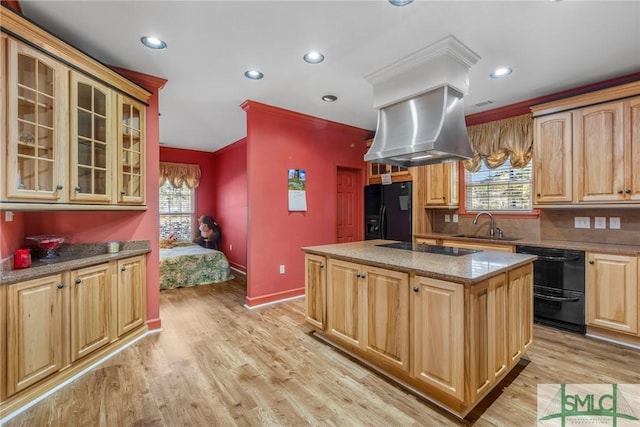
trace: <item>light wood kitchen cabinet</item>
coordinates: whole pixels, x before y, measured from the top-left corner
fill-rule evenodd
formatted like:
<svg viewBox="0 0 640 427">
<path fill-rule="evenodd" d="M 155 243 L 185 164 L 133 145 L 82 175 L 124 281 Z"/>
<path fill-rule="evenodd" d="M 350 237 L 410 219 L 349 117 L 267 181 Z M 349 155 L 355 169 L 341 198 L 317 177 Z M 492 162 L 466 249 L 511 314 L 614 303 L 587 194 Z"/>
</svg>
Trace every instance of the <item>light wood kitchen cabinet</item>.
<svg viewBox="0 0 640 427">
<path fill-rule="evenodd" d="M 325 320 L 326 271 L 326 258 L 321 256 L 310 254 L 305 254 L 305 314 L 306 320 L 317 328 L 324 329 Z"/>
<path fill-rule="evenodd" d="M 367 172 L 368 184 L 378 184 L 382 182 L 381 176 L 384 174 L 390 174 L 392 182 L 397 182 L 412 181 L 412 176 L 410 170 L 406 167 L 385 164 L 373 162 L 367 162 Z M 366 140 L 367 149 L 372 145 L 373 139 Z"/>
<path fill-rule="evenodd" d="M 7 58 L 0 64 L 3 120 L 6 115 L 6 132 L 2 132 L 0 204 L 0 210 L 145 210 L 145 103 L 152 93 L 77 50 L 8 8 L 3 8 L 2 58 Z"/>
<path fill-rule="evenodd" d="M 123 259 L 117 261 L 117 335 L 119 337 L 139 327 L 144 325 L 146 318 L 146 259 L 144 255 Z"/>
<path fill-rule="evenodd" d="M 6 364 L 7 362 L 6 384 L 7 396 L 10 396 L 55 373 L 64 367 L 63 354 L 66 338 L 65 331 L 66 323 L 65 310 L 67 305 L 66 292 L 62 275 L 57 274 L 7 286 L 6 308 L 7 348 Z"/>
<path fill-rule="evenodd" d="M 0 286 L 0 418 L 68 380 L 97 361 L 145 333 L 146 307 L 145 255 L 131 257 L 17 283 Z"/>
<path fill-rule="evenodd" d="M 111 326 L 111 269 L 109 264 L 103 264 L 72 271 L 69 280 L 71 291 L 70 303 L 71 309 L 71 362 L 75 361 L 100 348 L 110 343 L 112 339 Z"/>
<path fill-rule="evenodd" d="M 630 183 L 625 190 L 625 194 L 628 199 L 634 201 L 640 201 L 640 97 L 636 97 L 629 100 L 625 105 L 626 109 L 625 112 L 626 122 L 628 125 L 625 131 L 625 136 L 629 138 L 629 143 L 626 148 L 630 154 L 627 160 L 627 177 Z M 627 194 L 627 189 L 630 190 Z"/>
<path fill-rule="evenodd" d="M 118 152 L 117 160 L 118 164 L 117 199 L 119 203 L 143 204 L 145 200 L 145 149 L 146 145 L 145 136 L 145 125 L 146 121 L 145 114 L 145 105 L 119 93 L 117 97 L 118 114 L 117 118 L 118 128 Z"/>
<path fill-rule="evenodd" d="M 463 241 L 455 240 L 442 240 L 442 246 L 468 249 L 487 250 L 495 251 L 508 252 L 512 253 L 515 252 L 515 247 L 512 245 L 504 244 L 480 243 Z"/>
<path fill-rule="evenodd" d="M 587 324 L 625 333 L 638 335 L 638 306 L 639 302 L 638 295 L 638 257 L 589 252 L 587 256 L 586 286 L 587 306 Z"/>
<path fill-rule="evenodd" d="M 431 207 L 453 208 L 459 206 L 458 188 L 459 170 L 458 168 L 459 162 L 447 162 L 445 163 L 425 165 L 426 181 L 427 179 L 426 188 L 425 207 Z"/>
<path fill-rule="evenodd" d="M 534 117 L 534 174 L 535 204 L 541 207 L 558 207 L 575 205 L 590 206 L 626 205 L 640 202 L 640 96 L 640 81 L 531 107 Z"/>
<path fill-rule="evenodd" d="M 468 332 L 470 357 L 466 361 L 468 365 L 464 367 L 468 374 L 467 401 L 472 401 L 484 393 L 507 372 L 509 365 L 507 351 L 507 342 L 509 331 L 509 325 L 507 315 L 507 285 L 506 274 L 501 274 L 465 290 L 468 294 L 466 298 L 467 304 L 465 310 L 467 314 L 465 327 Z"/>
<path fill-rule="evenodd" d="M 507 319 L 509 327 L 508 352 L 509 364 L 512 366 L 517 363 L 522 355 L 531 345 L 533 341 L 533 264 L 529 264 L 510 271 L 507 276 Z"/>
<path fill-rule="evenodd" d="M 327 334 L 349 346 L 360 349 L 378 363 L 402 370 L 408 371 L 408 354 L 409 350 L 408 335 L 409 314 L 408 279 L 407 274 L 339 260 L 330 259 L 328 263 L 327 284 L 327 321 L 326 330 Z"/>
<path fill-rule="evenodd" d="M 463 285 L 420 276 L 416 276 L 413 281 L 412 304 L 412 322 L 413 326 L 412 343 L 413 376 L 416 380 L 436 389 L 459 400 L 464 400 L 464 289 Z"/>
<path fill-rule="evenodd" d="M 37 50 L 11 38 L 7 38 L 7 57 L 5 78 L 7 98 L 6 143 L 2 150 L 2 161 L 5 167 L 2 199 L 22 201 L 62 202 L 68 200 L 68 193 L 66 175 L 68 149 L 67 144 L 67 69 L 63 65 Z"/>
<path fill-rule="evenodd" d="M 534 149 L 532 160 L 534 164 L 534 185 L 535 203 L 570 203 L 573 199 L 573 139 L 572 116 L 571 112 L 564 112 L 536 118 L 534 122 L 535 128 L 534 132 L 535 140 L 533 145 Z"/>
<path fill-rule="evenodd" d="M 416 238 L 415 241 L 416 244 L 436 245 L 438 244 L 438 240 L 437 239 L 429 238 Z"/>
<path fill-rule="evenodd" d="M 575 143 L 574 160 L 576 171 L 577 202 L 603 202 L 624 200 L 626 187 L 625 172 L 625 141 L 623 129 L 624 105 L 623 100 L 584 108 L 574 111 L 574 133 Z"/>
<path fill-rule="evenodd" d="M 71 147 L 71 181 L 72 191 L 70 197 L 71 201 L 96 202 L 110 202 L 112 197 L 111 181 L 114 174 L 112 157 L 116 151 L 117 143 L 113 127 L 115 123 L 113 92 L 105 86 L 77 72 L 71 71 L 70 96 L 71 105 L 70 109 Z"/>
<path fill-rule="evenodd" d="M 367 259 L 357 262 L 333 258 L 330 252 L 311 253 L 305 249 L 308 281 L 315 282 L 322 281 L 322 274 L 317 266 L 326 259 L 327 266 L 326 279 L 325 328 L 316 329 L 317 336 L 343 350 L 392 379 L 398 381 L 459 416 L 463 417 L 503 379 L 532 344 L 533 320 L 533 263 L 510 267 L 507 272 L 498 273 L 477 283 L 458 283 L 405 271 L 367 265 Z M 307 314 L 307 322 L 317 327 L 319 322 Z M 381 262 L 373 256 L 372 262 Z"/>
</svg>

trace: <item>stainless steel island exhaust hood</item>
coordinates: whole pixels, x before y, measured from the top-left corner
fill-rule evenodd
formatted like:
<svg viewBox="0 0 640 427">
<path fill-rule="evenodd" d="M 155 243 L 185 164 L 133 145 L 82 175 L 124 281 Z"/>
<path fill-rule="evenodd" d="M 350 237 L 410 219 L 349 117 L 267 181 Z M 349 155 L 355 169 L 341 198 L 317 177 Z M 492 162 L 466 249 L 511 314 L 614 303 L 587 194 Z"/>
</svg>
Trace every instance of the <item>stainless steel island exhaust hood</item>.
<svg viewBox="0 0 640 427">
<path fill-rule="evenodd" d="M 366 77 L 374 85 L 374 107 L 379 108 L 377 129 L 373 143 L 363 160 L 402 166 L 412 166 L 468 159 L 473 156 L 468 139 L 464 115 L 463 95 L 468 92 L 468 69 L 479 60 L 478 56 L 452 36 L 448 37 Z"/>
</svg>

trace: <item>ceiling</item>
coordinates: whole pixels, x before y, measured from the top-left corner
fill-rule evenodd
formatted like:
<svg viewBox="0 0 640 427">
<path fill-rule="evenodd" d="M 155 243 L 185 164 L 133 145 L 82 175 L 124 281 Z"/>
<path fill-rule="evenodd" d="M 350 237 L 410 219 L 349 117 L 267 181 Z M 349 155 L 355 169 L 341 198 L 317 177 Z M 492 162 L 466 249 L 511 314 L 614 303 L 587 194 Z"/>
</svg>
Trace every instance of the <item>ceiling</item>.
<svg viewBox="0 0 640 427">
<path fill-rule="evenodd" d="M 362 1 L 93 1 L 21 0 L 24 15 L 104 63 L 168 79 L 160 94 L 160 143 L 167 146 L 213 152 L 246 136 L 246 117 L 240 106 L 246 99 L 374 131 L 378 114 L 373 106 L 373 89 L 364 77 L 451 34 L 482 58 L 470 70 L 469 94 L 465 98 L 465 115 L 471 114 L 640 71 L 640 1 L 437 1 L 417 0 L 408 6 L 394 7 L 385 0 Z M 152 51 L 138 41 L 145 35 L 158 36 L 169 45 L 165 51 Z M 325 62 L 311 66 L 301 59 L 311 49 L 325 54 Z M 491 79 L 488 74 L 498 66 L 510 66 L 514 73 L 502 79 Z M 242 74 L 253 67 L 262 71 L 266 77 L 257 81 L 247 80 Z M 327 103 L 320 98 L 327 93 L 338 97 L 337 102 Z M 483 107 L 475 106 L 486 101 L 494 102 Z"/>
</svg>

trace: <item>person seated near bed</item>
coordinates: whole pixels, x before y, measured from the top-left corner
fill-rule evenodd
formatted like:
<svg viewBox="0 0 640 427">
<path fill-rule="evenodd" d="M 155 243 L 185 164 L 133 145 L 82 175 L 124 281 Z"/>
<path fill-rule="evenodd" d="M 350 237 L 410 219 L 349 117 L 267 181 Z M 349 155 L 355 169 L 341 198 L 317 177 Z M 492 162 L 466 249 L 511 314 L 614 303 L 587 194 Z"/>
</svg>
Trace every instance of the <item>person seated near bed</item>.
<svg viewBox="0 0 640 427">
<path fill-rule="evenodd" d="M 221 231 L 219 226 L 211 216 L 207 215 L 203 215 L 198 219 L 200 234 L 193 242 L 205 248 L 219 250 L 219 248 L 221 237 Z"/>
</svg>

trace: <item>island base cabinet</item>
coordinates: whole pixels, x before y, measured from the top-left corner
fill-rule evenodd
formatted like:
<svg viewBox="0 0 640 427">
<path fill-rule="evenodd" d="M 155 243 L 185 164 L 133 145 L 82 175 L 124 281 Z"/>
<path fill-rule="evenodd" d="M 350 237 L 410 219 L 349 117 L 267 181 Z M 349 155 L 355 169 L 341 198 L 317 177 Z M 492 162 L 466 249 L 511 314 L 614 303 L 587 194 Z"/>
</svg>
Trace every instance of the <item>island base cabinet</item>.
<svg viewBox="0 0 640 427">
<path fill-rule="evenodd" d="M 413 368 L 412 375 L 418 381 L 456 398 L 462 401 L 464 396 L 464 313 L 462 309 L 464 305 L 464 285 L 419 276 L 415 276 L 413 283 L 412 303 L 413 323 L 412 352 Z"/>
<path fill-rule="evenodd" d="M 507 320 L 509 325 L 508 342 L 508 350 L 510 366 L 514 366 L 520 359 L 523 354 L 531 345 L 533 341 L 533 264 L 529 264 L 512 270 L 508 273 L 507 292 Z"/>
<path fill-rule="evenodd" d="M 508 373 L 532 344 L 533 318 L 533 263 L 517 266 L 475 284 L 465 284 L 323 256 L 306 253 L 307 296 L 317 308 L 311 310 L 307 301 L 307 323 L 319 328 L 315 332 L 319 338 L 339 348 L 367 365 L 462 418 L 466 416 Z M 326 315 L 323 329 L 317 315 L 310 317 L 309 312 L 320 312 L 320 306 Z M 326 279 L 326 298 L 323 305 L 316 298 L 322 299 L 322 281 Z M 326 276 L 319 266 L 326 261 Z"/>
<path fill-rule="evenodd" d="M 311 254 L 305 254 L 305 317 L 307 322 L 322 330 L 324 329 L 325 319 L 326 273 L 326 258 L 324 257 Z"/>
<path fill-rule="evenodd" d="M 408 342 L 409 320 L 408 274 L 339 260 L 328 260 L 327 292 L 327 334 L 341 342 L 352 350 L 360 351 L 379 364 L 402 371 L 408 372 L 409 346 Z"/>
</svg>

